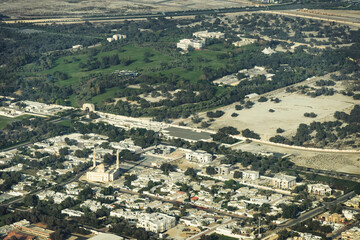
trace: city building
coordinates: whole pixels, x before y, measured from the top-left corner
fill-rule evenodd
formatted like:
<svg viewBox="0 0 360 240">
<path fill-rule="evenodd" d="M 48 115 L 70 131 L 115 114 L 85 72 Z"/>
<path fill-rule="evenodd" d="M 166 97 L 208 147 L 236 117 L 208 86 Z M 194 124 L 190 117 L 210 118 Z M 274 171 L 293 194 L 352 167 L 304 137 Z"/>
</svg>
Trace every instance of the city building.
<svg viewBox="0 0 360 240">
<path fill-rule="evenodd" d="M 359 207 L 360 205 L 360 195 L 358 195 L 354 197 L 344 203 L 345 206 L 354 208 L 358 210 L 360 209 Z"/>
<path fill-rule="evenodd" d="M 247 180 L 247 179 L 254 180 L 259 179 L 259 172 L 255 171 L 245 170 L 247 171 L 243 171 L 242 174 L 242 179 Z"/>
<path fill-rule="evenodd" d="M 241 38 L 241 40 L 236 42 L 233 42 L 232 44 L 237 47 L 239 47 L 251 44 L 256 42 L 258 40 L 254 39 L 246 38 Z"/>
<path fill-rule="evenodd" d="M 291 189 L 295 186 L 296 182 L 296 177 L 282 174 L 277 174 L 279 175 L 274 176 L 272 180 L 272 184 L 275 188 L 286 189 Z"/>
<path fill-rule="evenodd" d="M 330 195 L 332 191 L 332 190 L 328 185 L 320 184 L 310 184 L 306 187 L 308 187 L 308 192 L 312 194 L 319 195 L 324 195 L 328 194 Z"/>
<path fill-rule="evenodd" d="M 111 37 L 107 38 L 108 43 L 109 42 L 116 41 L 123 39 L 125 39 L 128 37 L 125 35 L 119 34 L 115 34 Z"/>
<path fill-rule="evenodd" d="M 354 227 L 341 233 L 341 238 L 339 239 L 346 240 L 360 240 L 360 228 L 358 227 Z"/>
<path fill-rule="evenodd" d="M 267 48 L 266 48 L 261 52 L 267 55 L 271 55 L 277 52 L 275 51 L 269 47 Z"/>
<path fill-rule="evenodd" d="M 151 213 L 153 214 L 148 214 L 144 215 L 144 217 L 138 219 L 137 227 L 139 227 L 143 228 L 148 231 L 151 231 L 157 233 L 163 232 L 175 226 L 176 224 L 176 218 L 162 213 Z"/>
<path fill-rule="evenodd" d="M 232 169 L 231 165 L 229 164 L 220 164 L 222 165 L 215 166 L 215 170 L 217 171 L 217 174 L 222 175 L 228 175 Z"/>
<path fill-rule="evenodd" d="M 208 30 L 204 30 L 206 31 L 201 31 L 193 33 L 193 36 L 197 38 L 203 38 L 201 39 L 211 38 L 215 38 L 219 39 L 220 38 L 224 38 L 224 33 L 218 32 L 208 32 Z"/>
<path fill-rule="evenodd" d="M 184 49 L 182 50 L 187 51 L 189 47 L 193 47 L 195 49 L 200 49 L 204 47 L 205 45 L 205 40 L 203 39 L 199 40 L 187 39 L 183 39 L 178 42 L 180 43 L 177 43 L 177 48 Z"/>
<path fill-rule="evenodd" d="M 202 150 L 190 151 L 190 150 L 185 154 L 185 158 L 190 161 L 196 161 L 200 163 L 208 163 L 212 161 L 213 159 L 213 155 Z"/>
<path fill-rule="evenodd" d="M 97 165 L 96 160 L 96 150 L 94 147 L 93 158 L 93 166 L 91 170 L 86 174 L 86 178 L 88 181 L 101 182 L 111 182 L 115 180 L 120 174 L 119 151 L 117 151 L 116 158 L 116 166 L 111 168 L 107 167 L 106 167 L 104 163 Z"/>
<path fill-rule="evenodd" d="M 84 213 L 83 212 L 70 209 L 64 209 L 60 212 L 63 214 L 67 214 L 65 215 L 71 216 L 80 217 L 84 215 Z"/>
<path fill-rule="evenodd" d="M 318 219 L 324 221 L 331 223 L 343 223 L 347 220 L 345 218 L 342 214 L 334 213 L 330 214 L 329 212 L 326 212 L 318 216 Z"/>
<path fill-rule="evenodd" d="M 75 50 L 79 50 L 83 48 L 83 45 L 75 45 L 71 47 L 73 48 L 71 49 Z"/>
</svg>

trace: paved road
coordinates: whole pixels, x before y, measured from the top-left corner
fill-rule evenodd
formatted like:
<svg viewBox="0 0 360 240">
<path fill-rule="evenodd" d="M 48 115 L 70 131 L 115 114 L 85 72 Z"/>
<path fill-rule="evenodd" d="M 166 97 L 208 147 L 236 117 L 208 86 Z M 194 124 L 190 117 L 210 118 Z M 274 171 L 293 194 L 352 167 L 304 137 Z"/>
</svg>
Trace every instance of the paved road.
<svg viewBox="0 0 360 240">
<path fill-rule="evenodd" d="M 279 225 L 279 227 L 290 227 L 295 225 L 299 223 L 307 220 L 310 219 L 323 212 L 326 211 L 329 206 L 336 203 L 342 203 L 346 201 L 350 198 L 356 195 L 355 194 L 353 191 L 342 196 L 331 202 L 324 202 L 324 206 L 319 207 L 300 215 L 298 218 L 291 220 L 285 223 L 286 224 Z"/>
</svg>

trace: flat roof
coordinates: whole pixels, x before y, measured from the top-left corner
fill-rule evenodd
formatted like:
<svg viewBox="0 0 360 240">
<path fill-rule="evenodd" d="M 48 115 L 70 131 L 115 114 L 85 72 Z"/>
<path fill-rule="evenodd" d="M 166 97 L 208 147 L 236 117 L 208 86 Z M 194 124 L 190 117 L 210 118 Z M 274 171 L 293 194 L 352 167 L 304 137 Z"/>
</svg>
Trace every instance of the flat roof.
<svg viewBox="0 0 360 240">
<path fill-rule="evenodd" d="M 173 127 L 169 127 L 163 130 L 166 132 L 167 132 L 167 134 L 173 137 L 178 138 L 186 139 L 196 141 L 203 140 L 205 141 L 211 139 L 211 133 L 205 132 L 197 132 L 189 129 L 183 128 Z"/>
</svg>

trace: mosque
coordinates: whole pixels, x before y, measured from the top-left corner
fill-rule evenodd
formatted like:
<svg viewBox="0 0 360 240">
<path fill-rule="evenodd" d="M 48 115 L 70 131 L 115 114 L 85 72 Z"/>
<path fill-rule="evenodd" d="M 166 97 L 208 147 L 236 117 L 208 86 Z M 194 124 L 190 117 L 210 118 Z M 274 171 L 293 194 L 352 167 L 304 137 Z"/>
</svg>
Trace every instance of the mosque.
<svg viewBox="0 0 360 240">
<path fill-rule="evenodd" d="M 98 165 L 96 163 L 96 150 L 94 147 L 93 158 L 93 167 L 88 171 L 86 175 L 86 179 L 89 181 L 98 182 L 111 182 L 115 180 L 116 178 L 120 176 L 119 157 L 119 151 L 117 151 L 116 156 L 116 166 L 114 167 L 108 167 L 103 163 L 102 163 Z"/>
</svg>

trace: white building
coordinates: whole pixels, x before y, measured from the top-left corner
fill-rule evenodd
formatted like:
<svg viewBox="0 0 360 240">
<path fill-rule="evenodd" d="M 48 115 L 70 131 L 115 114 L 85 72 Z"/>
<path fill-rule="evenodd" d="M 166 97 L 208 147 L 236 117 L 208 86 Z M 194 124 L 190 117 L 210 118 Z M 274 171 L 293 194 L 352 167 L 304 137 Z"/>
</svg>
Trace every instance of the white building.
<svg viewBox="0 0 360 240">
<path fill-rule="evenodd" d="M 279 174 L 272 178 L 272 183 L 275 188 L 286 189 L 290 189 L 294 187 L 296 183 L 296 177 L 282 174 Z"/>
<path fill-rule="evenodd" d="M 247 171 L 243 171 L 242 175 L 242 179 L 246 180 L 247 179 L 254 180 L 259 179 L 259 172 L 255 171 L 245 170 Z"/>
<path fill-rule="evenodd" d="M 75 45 L 73 46 L 72 47 L 73 50 L 78 50 L 83 48 L 83 45 Z"/>
<path fill-rule="evenodd" d="M 277 52 L 275 51 L 269 47 L 267 48 L 266 48 L 261 52 L 267 55 L 271 55 Z"/>
<path fill-rule="evenodd" d="M 117 151 L 117 157 L 116 164 L 115 168 L 107 168 L 104 163 L 101 163 L 101 164 L 97 166 L 96 161 L 96 151 L 94 147 L 93 160 L 93 166 L 91 170 L 86 174 L 86 178 L 88 181 L 99 182 L 111 182 L 115 180 L 116 178 L 120 176 L 119 157 L 119 151 Z"/>
<path fill-rule="evenodd" d="M 195 150 L 197 151 L 190 151 L 186 152 L 185 156 L 186 160 L 192 161 L 196 161 L 200 163 L 208 163 L 212 161 L 213 159 L 213 155 L 205 151 L 199 150 Z"/>
<path fill-rule="evenodd" d="M 332 190 L 328 185 L 320 184 L 310 184 L 306 187 L 308 187 L 308 192 L 316 195 L 322 195 L 331 194 Z"/>
<path fill-rule="evenodd" d="M 175 226 L 176 225 L 176 221 L 175 217 L 169 216 L 165 214 L 161 213 L 151 213 L 153 214 L 148 214 L 143 217 L 138 219 L 137 227 L 145 228 L 145 230 L 150 231 L 157 233 L 163 232 Z"/>
<path fill-rule="evenodd" d="M 353 210 L 344 209 L 342 212 L 345 218 L 350 221 L 351 220 L 355 219 L 355 217 L 358 213 L 357 211 Z"/>
<path fill-rule="evenodd" d="M 229 164 L 220 164 L 222 165 L 215 166 L 215 170 L 217 171 L 217 174 L 222 175 L 228 175 L 232 169 L 231 165 Z"/>
<path fill-rule="evenodd" d="M 111 37 L 107 38 L 108 43 L 109 42 L 116 41 L 123 39 L 126 39 L 127 37 L 126 35 L 116 34 L 115 34 Z"/>
<path fill-rule="evenodd" d="M 70 209 L 64 209 L 60 212 L 63 214 L 65 214 L 69 216 L 80 217 L 84 215 L 84 213 L 83 212 Z"/>
<path fill-rule="evenodd" d="M 218 32 L 208 32 L 208 30 L 204 31 L 201 31 L 193 33 L 193 36 L 197 38 L 204 38 L 202 39 L 211 38 L 215 38 L 219 39 L 220 38 L 224 38 L 224 33 Z"/>
<path fill-rule="evenodd" d="M 239 41 L 231 43 L 234 45 L 234 46 L 239 47 L 251 44 L 256 42 L 258 40 L 254 39 L 247 38 L 243 38 Z"/>
<path fill-rule="evenodd" d="M 187 51 L 189 47 L 190 46 L 194 48 L 195 49 L 200 49 L 204 47 L 205 45 L 205 40 L 203 39 L 199 40 L 187 39 L 183 39 L 178 42 L 180 43 L 177 43 L 177 48 L 184 49 L 182 50 Z"/>
<path fill-rule="evenodd" d="M 360 240 L 360 228 L 358 227 L 354 227 L 341 233 L 341 238 L 339 239 L 346 240 Z"/>
</svg>

